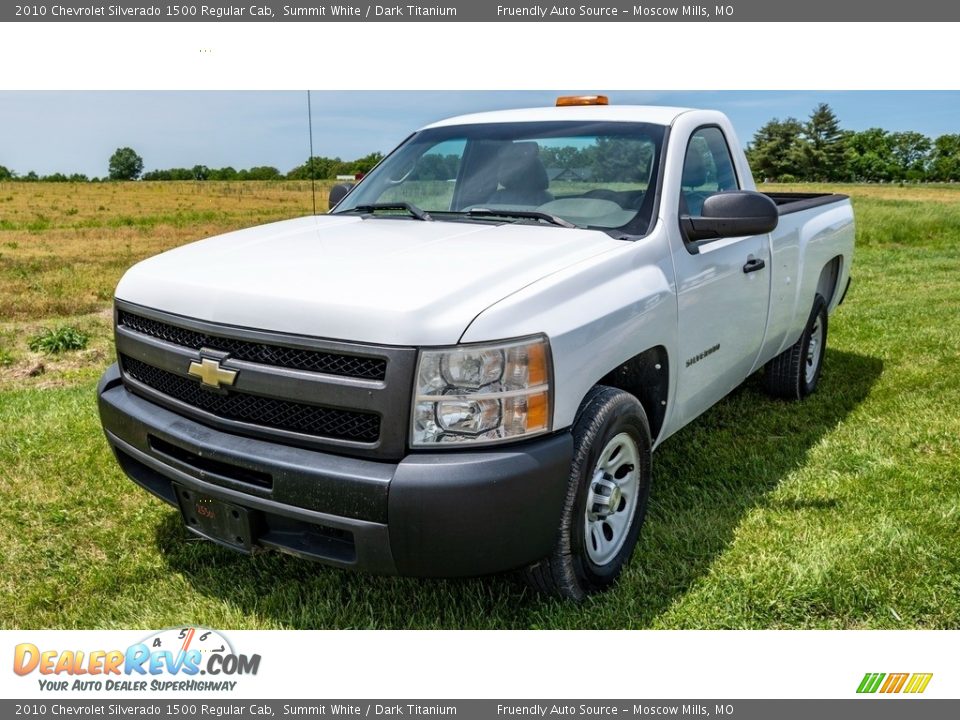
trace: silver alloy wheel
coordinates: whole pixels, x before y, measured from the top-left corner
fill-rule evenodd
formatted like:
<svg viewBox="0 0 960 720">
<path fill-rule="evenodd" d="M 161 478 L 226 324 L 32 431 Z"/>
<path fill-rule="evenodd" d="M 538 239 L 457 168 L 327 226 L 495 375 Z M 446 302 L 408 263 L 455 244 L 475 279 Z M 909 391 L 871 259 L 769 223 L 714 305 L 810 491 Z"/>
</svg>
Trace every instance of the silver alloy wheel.
<svg viewBox="0 0 960 720">
<path fill-rule="evenodd" d="M 594 564 L 602 566 L 613 560 L 622 548 L 629 533 L 638 499 L 640 484 L 640 454 L 636 441 L 626 432 L 614 436 L 605 446 L 594 469 L 586 502 L 584 543 L 587 555 Z"/>
<path fill-rule="evenodd" d="M 820 351 L 823 338 L 823 324 L 822 326 L 820 315 L 818 314 L 811 329 L 807 352 L 805 370 L 805 379 L 807 384 L 810 384 L 815 378 L 820 359 Z"/>
</svg>

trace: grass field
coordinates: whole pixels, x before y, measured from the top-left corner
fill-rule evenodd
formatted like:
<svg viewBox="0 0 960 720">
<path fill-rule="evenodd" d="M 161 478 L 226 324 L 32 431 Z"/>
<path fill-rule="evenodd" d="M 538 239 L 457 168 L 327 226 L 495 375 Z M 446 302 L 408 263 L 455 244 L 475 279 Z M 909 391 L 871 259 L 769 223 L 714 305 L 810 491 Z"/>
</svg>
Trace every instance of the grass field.
<svg viewBox="0 0 960 720">
<path fill-rule="evenodd" d="M 637 552 L 617 589 L 578 606 L 543 600 L 509 578 L 445 581 L 379 578 L 341 572 L 276 554 L 247 558 L 189 538 L 176 512 L 139 490 L 120 473 L 100 432 L 95 407 L 95 380 L 111 359 L 109 312 L 111 292 L 123 269 L 143 257 L 203 235 L 310 212 L 308 183 L 50 185 L 0 183 L 0 628 L 158 628 L 184 623 L 229 628 L 960 628 L 960 187 L 837 186 L 853 196 L 859 224 L 854 286 L 843 307 L 832 317 L 824 376 L 818 394 L 798 406 L 771 401 L 762 394 L 757 377 L 663 445 L 655 457 L 651 509 Z M 91 336 L 89 348 L 53 358 L 29 351 L 28 340 L 43 328 L 74 324 Z"/>
</svg>

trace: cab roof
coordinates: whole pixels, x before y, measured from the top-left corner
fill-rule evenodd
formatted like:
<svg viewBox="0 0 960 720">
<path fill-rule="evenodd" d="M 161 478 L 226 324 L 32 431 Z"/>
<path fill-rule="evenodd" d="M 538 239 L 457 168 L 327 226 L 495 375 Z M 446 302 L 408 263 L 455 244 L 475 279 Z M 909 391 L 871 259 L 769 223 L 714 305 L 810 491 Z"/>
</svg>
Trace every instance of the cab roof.
<svg viewBox="0 0 960 720">
<path fill-rule="evenodd" d="M 469 114 L 448 118 L 428 125 L 421 129 L 470 124 L 528 122 L 565 121 L 640 122 L 667 126 L 671 125 L 678 116 L 693 109 L 687 108 L 659 106 L 617 105 L 587 105 L 585 106 L 527 108 Z"/>
</svg>

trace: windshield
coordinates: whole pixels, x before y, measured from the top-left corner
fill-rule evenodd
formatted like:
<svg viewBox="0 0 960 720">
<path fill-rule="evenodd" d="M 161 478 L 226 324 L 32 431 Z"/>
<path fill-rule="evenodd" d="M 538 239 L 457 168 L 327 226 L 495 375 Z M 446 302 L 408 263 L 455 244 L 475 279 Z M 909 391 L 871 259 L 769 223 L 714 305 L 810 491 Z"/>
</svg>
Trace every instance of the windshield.
<svg viewBox="0 0 960 720">
<path fill-rule="evenodd" d="M 427 129 L 415 134 L 386 158 L 336 207 L 334 213 L 386 211 L 412 218 L 413 214 L 400 212 L 407 205 L 433 219 L 479 222 L 540 222 L 546 220 L 558 225 L 621 231 L 641 235 L 647 233 L 653 211 L 664 126 L 639 123 L 566 121 L 474 124 Z"/>
</svg>

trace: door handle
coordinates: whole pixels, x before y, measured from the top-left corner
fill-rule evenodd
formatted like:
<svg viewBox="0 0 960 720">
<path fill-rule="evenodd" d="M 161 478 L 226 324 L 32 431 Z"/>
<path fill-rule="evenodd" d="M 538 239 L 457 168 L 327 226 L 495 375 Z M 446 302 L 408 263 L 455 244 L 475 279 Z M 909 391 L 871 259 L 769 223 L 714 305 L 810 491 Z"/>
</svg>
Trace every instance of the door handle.
<svg viewBox="0 0 960 720">
<path fill-rule="evenodd" d="M 747 260 L 742 269 L 744 273 L 751 273 L 763 269 L 765 266 L 765 261 L 760 258 L 752 258 L 752 257 Z"/>
</svg>

